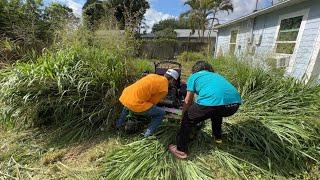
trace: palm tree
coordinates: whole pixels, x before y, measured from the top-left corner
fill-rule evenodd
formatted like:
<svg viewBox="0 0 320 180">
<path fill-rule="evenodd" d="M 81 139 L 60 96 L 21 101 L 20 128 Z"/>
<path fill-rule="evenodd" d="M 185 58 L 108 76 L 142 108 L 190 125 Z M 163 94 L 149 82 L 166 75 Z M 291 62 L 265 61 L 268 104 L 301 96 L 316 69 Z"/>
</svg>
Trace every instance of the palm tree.
<svg viewBox="0 0 320 180">
<path fill-rule="evenodd" d="M 187 0 L 184 4 L 190 6 L 190 10 L 180 15 L 181 18 L 188 18 L 190 23 L 190 25 L 193 34 L 194 33 L 197 26 L 199 30 L 198 32 L 200 38 L 200 31 L 202 32 L 202 40 L 206 29 L 212 29 L 215 22 L 219 23 L 219 19 L 216 17 L 217 13 L 221 11 L 225 11 L 229 13 L 229 11 L 233 12 L 233 5 L 231 1 L 229 0 Z"/>
</svg>

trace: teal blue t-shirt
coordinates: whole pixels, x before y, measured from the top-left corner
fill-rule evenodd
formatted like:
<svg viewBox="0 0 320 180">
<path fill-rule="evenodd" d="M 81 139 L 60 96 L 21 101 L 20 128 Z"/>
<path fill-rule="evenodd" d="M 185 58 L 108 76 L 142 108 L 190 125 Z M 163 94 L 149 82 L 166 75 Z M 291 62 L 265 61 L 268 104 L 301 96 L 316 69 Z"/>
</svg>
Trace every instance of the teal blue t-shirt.
<svg viewBox="0 0 320 180">
<path fill-rule="evenodd" d="M 187 84 L 187 91 L 194 92 L 197 96 L 196 103 L 205 106 L 215 106 L 226 105 L 230 104 L 237 103 L 241 104 L 241 98 L 239 93 L 235 87 L 227 80 L 222 76 L 216 73 L 211 72 L 207 71 L 201 71 L 191 75 L 188 79 Z"/>
</svg>

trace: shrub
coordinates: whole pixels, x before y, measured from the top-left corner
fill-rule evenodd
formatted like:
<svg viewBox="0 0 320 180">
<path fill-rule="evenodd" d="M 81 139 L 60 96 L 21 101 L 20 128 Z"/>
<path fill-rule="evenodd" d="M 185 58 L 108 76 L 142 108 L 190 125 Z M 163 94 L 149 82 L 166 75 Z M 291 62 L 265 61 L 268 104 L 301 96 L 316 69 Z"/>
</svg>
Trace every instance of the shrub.
<svg viewBox="0 0 320 180">
<path fill-rule="evenodd" d="M 199 52 L 184 52 L 182 53 L 181 54 L 177 56 L 177 60 L 180 62 L 186 62 L 191 61 L 195 62 L 193 61 L 205 60 L 208 58 L 201 53 Z"/>
<path fill-rule="evenodd" d="M 164 29 L 160 31 L 156 31 L 155 33 L 155 37 L 158 39 L 176 39 L 177 35 L 178 34 L 174 31 L 175 30 L 171 28 L 167 28 L 165 29 Z"/>
<path fill-rule="evenodd" d="M 152 74 L 155 71 L 153 62 L 149 60 L 143 59 L 137 59 L 131 62 L 135 64 L 132 64 L 132 67 L 136 67 L 135 68 L 137 72 L 137 73 L 141 73 L 147 71 L 151 72 Z"/>
</svg>

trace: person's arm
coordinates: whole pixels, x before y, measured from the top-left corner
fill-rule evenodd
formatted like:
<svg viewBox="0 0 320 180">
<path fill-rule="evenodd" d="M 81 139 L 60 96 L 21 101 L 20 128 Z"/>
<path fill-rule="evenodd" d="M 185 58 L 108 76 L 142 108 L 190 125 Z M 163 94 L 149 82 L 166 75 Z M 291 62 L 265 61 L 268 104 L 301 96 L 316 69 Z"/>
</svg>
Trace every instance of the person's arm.
<svg viewBox="0 0 320 180">
<path fill-rule="evenodd" d="M 182 112 L 182 114 L 186 113 L 184 112 L 187 111 L 190 106 L 191 105 L 193 104 L 194 94 L 193 92 L 189 91 L 188 90 L 184 101 Z"/>
<path fill-rule="evenodd" d="M 161 99 L 162 99 L 166 96 L 168 92 L 164 91 L 162 92 L 161 92 L 152 96 L 149 100 L 149 102 L 155 105 L 159 103 Z"/>
<path fill-rule="evenodd" d="M 182 115 L 184 115 L 184 114 L 193 103 L 193 101 L 195 94 L 196 90 L 195 85 L 195 77 L 196 76 L 192 75 L 188 78 L 187 83 L 187 92 L 184 102 L 182 111 Z"/>
</svg>

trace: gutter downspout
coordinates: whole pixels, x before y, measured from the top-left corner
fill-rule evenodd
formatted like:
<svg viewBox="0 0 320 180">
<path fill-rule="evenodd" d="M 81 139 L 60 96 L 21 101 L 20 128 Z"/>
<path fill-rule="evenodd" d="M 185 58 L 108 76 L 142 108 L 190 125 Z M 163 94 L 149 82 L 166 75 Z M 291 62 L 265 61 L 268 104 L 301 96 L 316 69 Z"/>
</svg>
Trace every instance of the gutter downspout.
<svg viewBox="0 0 320 180">
<path fill-rule="evenodd" d="M 253 12 L 256 12 L 258 9 L 258 4 L 259 0 L 256 0 L 256 4 L 255 9 Z"/>
</svg>

